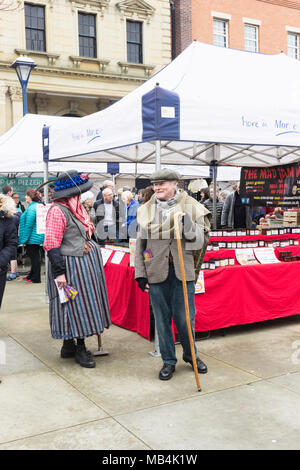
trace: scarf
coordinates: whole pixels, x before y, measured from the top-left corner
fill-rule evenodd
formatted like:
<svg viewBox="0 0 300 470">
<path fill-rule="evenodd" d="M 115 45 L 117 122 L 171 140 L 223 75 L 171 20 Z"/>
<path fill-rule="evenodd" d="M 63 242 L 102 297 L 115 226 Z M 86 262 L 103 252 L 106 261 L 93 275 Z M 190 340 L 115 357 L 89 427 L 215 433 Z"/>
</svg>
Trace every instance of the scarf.
<svg viewBox="0 0 300 470">
<path fill-rule="evenodd" d="M 208 210 L 197 202 L 194 198 L 192 198 L 184 191 L 178 190 L 173 198 L 167 201 L 161 201 L 157 199 L 155 195 L 146 203 L 139 208 L 137 214 L 137 220 L 140 227 L 151 238 L 158 239 L 170 239 L 175 238 L 174 219 L 174 215 L 178 213 L 187 213 L 193 222 L 209 214 Z M 182 224 L 180 221 L 179 226 L 182 230 Z M 206 226 L 202 227 L 206 230 Z"/>
<path fill-rule="evenodd" d="M 156 203 L 158 207 L 158 209 L 162 212 L 162 216 L 165 218 L 166 217 L 174 210 L 175 210 L 178 198 L 180 194 L 178 190 L 176 190 L 174 197 L 173 197 L 167 201 L 161 200 L 155 197 Z"/>
<path fill-rule="evenodd" d="M 172 239 L 176 238 L 174 224 L 174 215 L 180 213 L 188 214 L 193 222 L 202 223 L 204 235 L 204 242 L 202 248 L 193 250 L 194 263 L 195 273 L 197 278 L 204 258 L 209 239 L 211 213 L 202 205 L 184 191 L 179 190 L 174 197 L 172 201 L 158 201 L 154 194 L 150 200 L 139 208 L 137 212 L 137 220 L 141 233 L 141 238 L 162 239 Z M 180 220 L 179 227 L 182 234 L 182 223 Z M 172 204 L 164 204 L 170 202 Z"/>
<path fill-rule="evenodd" d="M 79 195 L 68 198 L 62 198 L 54 200 L 54 204 L 57 203 L 65 207 L 71 211 L 74 215 L 84 226 L 88 239 L 90 240 L 92 236 L 94 230 L 94 226 L 90 219 L 90 217 L 80 201 L 80 195 Z"/>
</svg>

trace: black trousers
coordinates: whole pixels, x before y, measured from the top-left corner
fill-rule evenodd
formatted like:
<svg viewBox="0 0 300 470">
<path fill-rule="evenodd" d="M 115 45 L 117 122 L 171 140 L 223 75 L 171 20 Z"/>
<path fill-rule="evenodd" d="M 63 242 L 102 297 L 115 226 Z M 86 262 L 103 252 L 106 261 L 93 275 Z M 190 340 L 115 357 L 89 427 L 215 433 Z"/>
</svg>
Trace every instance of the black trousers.
<svg viewBox="0 0 300 470">
<path fill-rule="evenodd" d="M 7 271 L 0 271 L 0 307 L 1 309 L 1 305 L 4 292 L 6 281 Z"/>
<path fill-rule="evenodd" d="M 29 274 L 26 279 L 29 279 L 35 283 L 40 283 L 41 281 L 41 271 L 40 250 L 40 245 L 33 245 L 27 244 L 26 247 L 27 255 L 29 256 L 31 263 L 31 269 Z"/>
</svg>

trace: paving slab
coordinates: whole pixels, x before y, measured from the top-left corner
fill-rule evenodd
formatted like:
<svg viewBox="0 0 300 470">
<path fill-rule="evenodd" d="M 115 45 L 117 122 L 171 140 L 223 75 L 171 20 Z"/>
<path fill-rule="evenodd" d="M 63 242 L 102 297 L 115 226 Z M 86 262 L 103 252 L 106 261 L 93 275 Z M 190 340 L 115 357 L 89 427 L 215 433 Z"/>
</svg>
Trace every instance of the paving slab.
<svg viewBox="0 0 300 470">
<path fill-rule="evenodd" d="M 1 314 L 5 314 L 10 313 L 17 314 L 24 312 L 30 312 L 29 308 L 33 308 L 33 310 L 38 310 L 40 305 L 46 304 L 45 286 L 44 277 L 43 275 L 43 281 L 40 283 L 33 283 L 31 284 L 27 283 L 20 278 L 14 281 L 7 282 L 6 285 L 2 304 L 1 309 Z"/>
<path fill-rule="evenodd" d="M 0 377 L 2 377 L 22 372 L 31 371 L 42 369 L 43 370 L 48 368 L 32 354 L 13 339 L 9 337 L 0 337 Z"/>
<path fill-rule="evenodd" d="M 0 443 L 5 443 L 10 441 L 64 428 L 107 417 L 106 413 L 81 394 L 69 384 L 52 372 L 46 371 L 35 371 L 31 372 L 9 375 L 3 378 L 0 387 L 1 419 L 0 430 Z"/>
<path fill-rule="evenodd" d="M 300 317 L 291 317 L 225 330 L 225 336 L 213 331 L 209 339 L 197 342 L 198 354 L 208 365 L 209 373 L 200 377 L 202 392 L 197 392 L 192 367 L 183 362 L 181 345 L 176 346 L 178 362 L 172 381 L 162 382 L 157 379 L 162 362 L 160 358 L 153 358 L 148 353 L 154 349 L 154 345 L 136 334 L 113 325 L 103 336 L 103 346 L 111 352 L 109 356 L 96 358 L 96 369 L 82 369 L 73 359 L 63 360 L 59 357 L 62 342 L 51 338 L 43 283 L 32 285 L 19 280 L 7 284 L 0 316 L 0 347 L 2 338 L 9 358 L 0 388 L 1 417 L 0 426 L 0 448 L 73 449 L 127 449 L 151 448 L 156 449 L 298 449 L 300 392 Z M 97 347 L 97 337 L 87 338 L 87 345 L 93 352 Z"/>
<path fill-rule="evenodd" d="M 228 450 L 291 449 L 300 450 L 299 438 L 300 426 L 299 416 L 300 412 L 300 404 L 299 395 L 282 387 L 275 387 L 265 380 L 256 383 L 188 399 L 149 409 L 116 417 L 115 419 L 153 449 L 186 450 Z"/>
<path fill-rule="evenodd" d="M 73 427 L 58 431 L 46 433 L 41 435 L 25 439 L 14 441 L 0 446 L 0 450 L 93 450 L 148 450 L 149 448 L 121 425 L 111 418 L 107 418 L 102 420 L 82 425 L 78 425 Z"/>
<path fill-rule="evenodd" d="M 262 378 L 272 377 L 290 372 L 300 371 L 300 360 L 297 362 L 293 361 L 294 347 L 299 338 L 299 333 L 292 328 L 285 327 L 284 319 L 280 322 L 265 322 L 262 324 L 248 325 L 227 330 L 224 337 L 219 334 L 214 335 L 208 340 L 199 342 L 198 351 L 203 351 L 204 353 L 233 366 Z"/>
<path fill-rule="evenodd" d="M 282 376 L 277 377 L 268 379 L 268 381 L 277 387 L 279 387 L 278 386 L 287 388 L 289 390 L 299 394 L 300 396 L 300 373 L 295 372 L 297 373 L 288 373 Z"/>
<path fill-rule="evenodd" d="M 64 378 L 82 393 L 100 406 L 111 415 L 133 411 L 192 396 L 198 393 L 196 387 L 194 374 L 191 366 L 181 361 L 182 349 L 180 345 L 176 346 L 178 361 L 173 379 L 169 382 L 163 382 L 158 379 L 159 370 L 162 366 L 161 358 L 155 358 L 149 355 L 151 344 L 134 333 L 123 330 L 117 327 L 112 327 L 111 331 L 105 333 L 105 345 L 110 352 L 109 356 L 95 358 L 96 368 L 92 370 L 82 368 L 72 359 L 61 359 L 59 354 L 62 341 L 50 339 L 48 331 L 42 331 L 38 336 L 34 333 L 19 333 L 15 335 L 21 343 L 45 363 L 52 370 Z M 206 393 L 259 380 L 256 376 L 228 365 L 211 357 L 202 355 L 202 359 L 208 364 L 209 373 L 200 377 L 203 393 Z M 97 349 L 96 337 L 87 338 L 87 346 L 92 352 Z"/>
</svg>

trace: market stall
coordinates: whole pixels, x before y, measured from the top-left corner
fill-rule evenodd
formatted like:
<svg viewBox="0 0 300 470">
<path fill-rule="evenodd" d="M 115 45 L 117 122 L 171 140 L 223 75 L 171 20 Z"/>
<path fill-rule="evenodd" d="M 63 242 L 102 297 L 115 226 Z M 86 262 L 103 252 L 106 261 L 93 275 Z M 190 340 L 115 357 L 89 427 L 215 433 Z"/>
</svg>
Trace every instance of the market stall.
<svg viewBox="0 0 300 470">
<path fill-rule="evenodd" d="M 47 126 L 43 131 L 44 162 L 63 161 L 150 163 L 155 163 L 158 169 L 162 164 L 195 165 L 210 165 L 213 169 L 214 188 L 217 180 L 217 168 L 221 166 L 236 166 L 265 167 L 296 162 L 300 160 L 300 120 L 299 116 L 300 98 L 299 88 L 300 78 L 300 63 L 282 53 L 273 55 L 253 53 L 205 44 L 194 41 L 173 61 L 139 87 L 111 106 L 97 113 L 78 119 L 63 129 L 58 125 Z M 226 70 L 221 79 L 219 73 Z M 216 217 L 212 222 L 216 228 Z"/>
<path fill-rule="evenodd" d="M 105 110 L 80 119 L 63 130 L 54 125 L 43 130 L 44 162 L 63 161 L 150 163 L 155 163 L 157 169 L 166 164 L 189 165 L 210 165 L 213 169 L 214 189 L 217 181 L 217 169 L 223 166 L 259 167 L 263 168 L 294 163 L 300 161 L 300 95 L 299 91 L 300 75 L 300 62 L 281 54 L 272 55 L 252 53 L 204 44 L 194 41 L 176 59 L 138 88 Z M 277 317 L 286 314 L 300 313 L 296 281 L 299 262 L 246 265 L 237 265 L 235 257 L 233 265 L 204 269 L 205 294 L 196 294 L 197 314 L 202 319 L 196 322 L 196 328 L 209 329 Z M 111 276 L 122 275 L 124 282 L 121 287 L 133 292 L 126 283 L 134 275 L 129 273 L 133 268 L 128 266 L 122 270 L 117 265 L 106 268 L 109 286 Z M 147 312 L 148 297 L 135 288 L 137 303 Z M 124 296 L 117 297 L 120 292 L 116 290 L 112 305 L 113 317 L 115 307 Z M 133 315 L 127 292 L 126 316 Z M 249 305 L 248 298 L 253 299 L 253 305 Z M 240 282 L 244 289 L 236 289 Z M 285 248 L 275 246 L 276 251 Z M 250 243 L 249 239 L 239 241 Z M 285 299 L 284 306 L 280 299 Z"/>
</svg>

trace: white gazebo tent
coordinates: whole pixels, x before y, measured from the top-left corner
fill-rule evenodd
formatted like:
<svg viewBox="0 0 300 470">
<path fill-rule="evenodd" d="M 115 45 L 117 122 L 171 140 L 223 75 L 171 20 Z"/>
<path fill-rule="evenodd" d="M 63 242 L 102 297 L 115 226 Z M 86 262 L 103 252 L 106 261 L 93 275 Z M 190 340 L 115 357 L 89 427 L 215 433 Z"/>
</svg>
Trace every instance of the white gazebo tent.
<svg viewBox="0 0 300 470">
<path fill-rule="evenodd" d="M 142 85 L 119 101 L 102 111 L 79 119 L 64 127 L 53 125 L 44 129 L 44 159 L 49 162 L 60 161 L 155 163 L 158 168 L 161 164 L 229 166 L 271 166 L 296 162 L 300 159 L 300 62 L 283 54 L 273 55 L 259 54 L 207 45 L 194 41 L 182 54 Z"/>
<path fill-rule="evenodd" d="M 62 129 L 74 122 L 77 118 L 44 115 L 26 114 L 19 122 L 4 134 L 0 136 L 0 175 L 21 176 L 27 176 L 39 174 L 43 174 L 44 168 L 42 138 L 42 130 L 44 126 L 49 126 L 53 125 L 58 126 Z M 49 173 L 54 174 L 70 169 L 70 166 L 79 171 L 86 172 L 94 176 L 100 176 L 107 179 L 109 175 L 107 163 L 101 162 L 92 163 L 84 161 L 69 163 L 71 162 L 57 161 L 51 161 L 47 166 Z M 137 177 L 150 175 L 154 170 L 154 164 L 120 163 L 119 166 L 118 176 L 124 175 Z M 191 165 L 177 166 L 173 166 L 185 177 L 190 177 L 194 178 L 203 177 L 210 177 L 210 170 L 208 166 L 199 168 Z M 232 178 L 236 178 L 236 174 L 231 174 Z"/>
</svg>

